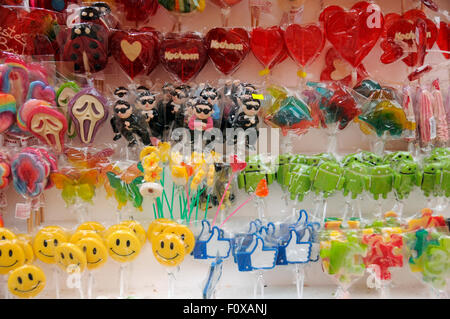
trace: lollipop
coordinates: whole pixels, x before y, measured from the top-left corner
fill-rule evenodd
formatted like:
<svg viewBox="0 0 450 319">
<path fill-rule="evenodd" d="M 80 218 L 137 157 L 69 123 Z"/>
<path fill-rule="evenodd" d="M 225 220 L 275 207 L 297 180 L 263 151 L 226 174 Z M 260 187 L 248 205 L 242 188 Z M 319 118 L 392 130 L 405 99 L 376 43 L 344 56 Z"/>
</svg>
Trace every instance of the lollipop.
<svg viewBox="0 0 450 319">
<path fill-rule="evenodd" d="M 373 48 L 377 42 L 382 33 L 382 29 L 384 20 L 379 6 L 374 4 L 363 1 L 355 4 L 348 12 L 338 6 L 332 6 L 325 8 L 320 17 L 320 21 L 324 22 L 326 36 L 342 57 L 347 61 L 356 69 Z M 352 74 L 352 78 L 357 79 L 355 70 Z"/>
<path fill-rule="evenodd" d="M 144 23 L 148 21 L 150 17 L 155 15 L 157 11 L 158 7 L 158 0 L 131 0 L 133 1 L 125 0 L 118 0 L 117 3 L 120 9 L 126 13 L 125 18 L 129 21 L 135 21 L 136 26 L 140 23 Z"/>
<path fill-rule="evenodd" d="M 24 265 L 19 267 L 12 271 L 8 278 L 8 288 L 11 293 L 16 296 L 20 298 L 31 298 L 35 297 L 40 294 L 46 285 L 46 277 L 43 271 L 38 267 L 34 265 Z"/>
<path fill-rule="evenodd" d="M 219 71 L 225 75 L 230 75 L 235 72 L 250 51 L 250 38 L 247 31 L 241 28 L 234 28 L 230 29 L 220 28 L 213 28 L 206 35 L 206 41 L 209 57 Z"/>
<path fill-rule="evenodd" d="M 115 31 L 110 40 L 111 50 L 112 54 L 121 67 L 128 75 L 132 79 L 141 74 L 145 73 L 149 74 L 152 70 L 152 66 L 157 64 L 158 60 L 158 47 L 157 38 L 151 33 L 140 30 L 138 31 L 131 30 L 127 31 L 118 30 L 120 31 Z"/>
<path fill-rule="evenodd" d="M 74 124 L 78 135 L 84 144 L 91 144 L 93 141 L 99 129 L 106 120 L 109 113 L 106 107 L 107 103 L 104 97 L 94 88 L 87 88 L 77 93 L 71 100 L 68 106 L 68 113 Z"/>
<path fill-rule="evenodd" d="M 272 65 L 279 57 L 283 52 L 285 48 L 284 43 L 283 35 L 283 31 L 277 26 L 273 26 L 273 27 L 265 29 L 259 27 L 252 30 L 251 35 L 251 39 L 250 43 L 251 47 L 253 53 L 257 59 L 265 68 L 265 69 L 260 72 L 260 75 L 266 75 L 270 73 L 270 68 L 274 65 Z"/>
<path fill-rule="evenodd" d="M 0 133 L 2 133 L 8 129 L 15 123 L 16 115 L 16 101 L 13 95 L 2 93 L 0 93 Z"/>
<path fill-rule="evenodd" d="M 297 73 L 299 77 L 305 78 L 306 76 L 305 67 L 313 62 L 320 54 L 325 44 L 325 36 L 321 28 L 317 25 L 309 25 L 303 26 L 296 24 L 290 24 L 284 32 L 284 38 L 287 50 L 290 56 L 300 68 L 300 69 Z"/>
<path fill-rule="evenodd" d="M 186 33 L 184 34 L 166 34 L 160 45 L 159 57 L 161 63 L 166 70 L 178 80 L 184 83 L 187 82 L 198 74 L 204 67 L 207 61 L 207 49 L 205 45 L 204 40 L 198 33 Z"/>
<path fill-rule="evenodd" d="M 205 0 L 158 0 L 159 4 L 171 13 L 177 20 L 172 30 L 181 31 L 181 17 L 193 13 L 197 11 L 202 12 L 205 7 Z"/>
</svg>

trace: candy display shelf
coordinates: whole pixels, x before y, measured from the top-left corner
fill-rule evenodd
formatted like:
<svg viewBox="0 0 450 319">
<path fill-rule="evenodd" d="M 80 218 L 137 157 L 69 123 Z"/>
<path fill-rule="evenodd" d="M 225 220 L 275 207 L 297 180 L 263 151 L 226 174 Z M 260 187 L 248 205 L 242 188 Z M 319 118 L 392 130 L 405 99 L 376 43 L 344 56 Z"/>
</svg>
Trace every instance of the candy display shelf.
<svg viewBox="0 0 450 319">
<path fill-rule="evenodd" d="M 139 212 L 128 205 L 118 214 L 117 203 L 114 197 L 108 199 L 103 188 L 97 190 L 92 204 L 82 204 L 88 210 L 88 216 L 80 216 L 80 208 L 66 207 L 61 195 L 61 191 L 53 188 L 45 192 L 44 221 L 41 226 L 58 225 L 74 231 L 81 219 L 97 221 L 108 227 L 121 220 L 134 219 L 141 222 L 146 230 L 154 217 L 151 200 L 144 200 L 143 211 Z M 126 268 L 125 279 L 128 287 L 125 294 L 129 298 L 168 298 L 168 271 L 156 261 L 148 240 L 138 257 Z M 301 85 L 296 73 L 297 67 L 290 58 L 274 68 L 269 78 L 263 78 L 257 74 L 263 68 L 253 55 L 249 54 L 245 61 L 231 78 L 253 83 L 262 88 L 270 83 L 280 84 L 294 90 Z M 173 298 L 188 299 L 202 297 L 202 289 L 212 260 L 195 260 L 188 255 L 176 275 Z M 254 298 L 253 288 L 258 274 L 254 272 L 239 272 L 231 257 L 224 261 L 223 274 L 217 290 L 216 298 Z M 407 83 L 407 75 L 412 71 L 400 62 L 384 66 L 379 60 L 382 52 L 379 42 L 366 58 L 364 64 L 370 76 L 384 85 L 399 89 Z M 267 221 L 282 221 L 293 218 L 301 208 L 309 213 L 314 210 L 314 196 L 309 193 L 301 204 L 290 201 L 287 206 L 281 188 L 276 182 L 269 186 L 270 193 L 265 199 Z M 388 292 L 390 298 L 433 298 L 430 290 L 417 275 L 412 274 L 405 260 L 403 268 L 393 270 L 391 286 Z M 294 266 L 288 265 L 263 272 L 265 284 L 265 298 L 284 299 L 297 298 L 294 276 Z M 304 298 L 333 298 L 337 288 L 336 283 L 322 271 L 320 261 L 305 266 Z M 119 294 L 119 280 L 120 264 L 110 258 L 104 266 L 93 272 L 95 283 L 93 293 L 93 298 L 117 298 Z M 347 154 L 363 150 L 370 150 L 377 137 L 364 135 L 357 124 L 351 123 L 347 128 L 337 134 L 337 156 L 342 157 Z M 293 139 L 293 153 L 314 154 L 327 151 L 328 137 L 324 129 L 311 129 L 304 135 Z M 220 23 L 220 10 L 209 3 L 205 11 L 182 20 L 182 31 L 206 32 Z M 27 226 L 25 220 L 15 219 L 15 203 L 24 203 L 24 199 L 16 194 L 12 186 L 5 192 L 9 204 L 4 215 L 5 225 L 20 233 L 26 232 Z M 232 233 L 246 230 L 250 221 L 258 217 L 255 205 L 250 202 L 225 224 L 224 230 Z M 103 87 L 105 95 L 111 96 L 115 88 L 129 80 L 112 57 L 103 75 Z M 428 200 L 419 190 L 415 189 L 405 203 L 402 220 L 419 216 L 420 210 L 427 206 Z M 243 1 L 232 8 L 229 25 L 250 28 L 250 17 L 247 0 Z M 113 134 L 108 123 L 97 132 L 95 144 L 101 146 L 114 146 L 118 151 L 126 149 L 126 141 L 113 142 Z M 349 289 L 350 298 L 379 298 L 379 290 L 366 288 L 367 273 Z M 380 204 L 366 193 L 360 201 L 365 221 L 379 218 Z M 327 217 L 342 217 L 345 207 L 345 197 L 339 192 L 328 199 Z M 148 24 L 163 32 L 171 31 L 173 17 L 161 8 Z M 55 298 L 55 286 L 54 267 L 37 261 L 47 276 L 47 287 L 37 298 Z M 216 71 L 212 63 L 208 63 L 195 79 L 196 83 L 215 82 L 226 79 Z M 325 54 L 330 46 L 328 42 L 322 53 L 308 69 L 308 80 L 317 81 L 324 66 Z M 301 23 L 314 22 L 318 19 L 321 1 L 308 0 Z M 79 298 L 79 290 L 70 288 L 70 278 L 59 273 L 60 298 Z M 440 78 L 442 88 L 449 88 L 449 70 L 448 66 L 423 77 L 423 81 L 429 83 L 436 78 Z M 156 85 L 172 80 L 160 64 L 151 75 L 144 81 Z M 273 5 L 270 14 L 261 17 L 261 26 L 270 26 L 279 22 L 281 15 L 278 6 Z M 383 12 L 400 12 L 401 1 L 377 0 Z M 406 150 L 408 146 L 404 141 L 388 141 L 385 149 L 389 151 Z M 437 66 L 446 61 L 440 52 L 430 52 L 425 60 Z M 392 209 L 396 203 L 392 191 L 386 200 L 382 200 L 381 211 L 386 212 Z M 323 0 L 324 7 L 333 4 L 349 7 L 357 1 L 349 0 Z M 249 196 L 240 189 L 232 207 L 225 215 L 231 212 Z M 450 12 L 450 2 L 446 0 L 435 0 L 443 11 Z M 190 226 L 196 236 L 200 230 L 199 221 L 193 220 Z M 436 212 L 450 219 L 450 211 L 447 204 L 446 210 Z M 81 276 L 83 290 L 87 287 L 87 274 Z M 216 208 L 209 210 L 208 219 L 212 221 Z M 138 151 L 121 154 L 137 158 Z M 412 7 L 415 2 L 406 0 L 406 5 Z M 180 214 L 177 206 L 174 211 L 175 218 Z M 4 296 L 1 286 L 0 296 Z M 437 204 L 435 199 L 430 204 Z M 447 292 L 450 296 L 450 287 Z"/>
</svg>

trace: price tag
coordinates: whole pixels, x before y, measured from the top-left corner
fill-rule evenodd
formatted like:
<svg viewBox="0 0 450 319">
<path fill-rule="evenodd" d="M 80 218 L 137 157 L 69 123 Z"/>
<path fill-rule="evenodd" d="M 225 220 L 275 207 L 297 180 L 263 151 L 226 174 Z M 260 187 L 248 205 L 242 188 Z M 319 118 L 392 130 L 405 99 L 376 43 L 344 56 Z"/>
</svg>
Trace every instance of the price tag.
<svg viewBox="0 0 450 319">
<path fill-rule="evenodd" d="M 17 219 L 21 219 L 26 220 L 30 217 L 31 211 L 31 203 L 17 203 L 16 206 L 15 212 L 15 216 Z"/>
</svg>

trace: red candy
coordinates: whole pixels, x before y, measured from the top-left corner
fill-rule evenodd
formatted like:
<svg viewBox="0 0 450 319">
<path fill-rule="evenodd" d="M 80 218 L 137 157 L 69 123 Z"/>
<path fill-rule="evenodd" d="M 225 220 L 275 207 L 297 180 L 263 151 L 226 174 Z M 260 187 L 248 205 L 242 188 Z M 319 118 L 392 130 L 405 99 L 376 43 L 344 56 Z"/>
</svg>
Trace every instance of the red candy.
<svg viewBox="0 0 450 319">
<path fill-rule="evenodd" d="M 207 50 L 203 39 L 198 33 L 186 33 L 184 34 L 170 34 L 166 35 L 160 46 L 159 55 L 161 63 L 167 71 L 173 75 L 179 80 L 183 82 L 187 82 L 198 74 L 204 67 L 207 61 Z"/>
<path fill-rule="evenodd" d="M 262 179 L 258 184 L 255 191 L 255 195 L 259 197 L 264 197 L 268 196 L 269 192 L 267 184 L 267 181 L 264 179 Z"/>
<path fill-rule="evenodd" d="M 315 60 L 321 52 L 325 44 L 325 37 L 320 27 L 316 25 L 309 25 L 303 26 L 295 24 L 290 24 L 284 32 L 284 37 L 287 50 L 290 56 L 299 66 L 304 67 Z"/>
<path fill-rule="evenodd" d="M 156 14 L 158 7 L 158 0 L 117 0 L 116 2 L 120 7 L 126 14 L 126 19 L 129 21 L 141 22 L 142 23 L 147 22 L 150 16 L 154 16 Z"/>
<path fill-rule="evenodd" d="M 396 249 L 401 249 L 403 246 L 403 240 L 401 235 L 394 234 L 390 235 L 392 241 L 386 242 L 384 241 L 382 235 L 378 234 L 372 234 L 363 236 L 363 243 L 368 245 L 368 251 L 367 255 L 363 259 L 366 266 L 375 265 L 379 267 L 380 273 L 380 280 L 391 280 L 391 273 L 389 268 L 394 267 L 403 267 L 403 256 L 400 254 L 395 254 L 393 250 Z"/>
<path fill-rule="evenodd" d="M 157 51 L 157 44 L 152 33 L 148 33 L 140 31 L 124 31 L 118 30 L 111 36 L 110 45 L 112 54 L 121 67 L 132 79 L 141 74 L 148 72 L 151 66 L 156 65 L 155 60 L 158 60 Z"/>
<path fill-rule="evenodd" d="M 106 66 L 108 61 L 107 48 L 107 30 L 99 24 L 82 23 L 74 26 L 69 32 L 67 41 L 65 43 L 63 54 L 63 61 L 72 62 L 74 71 L 76 73 L 94 73 L 103 70 Z"/>
<path fill-rule="evenodd" d="M 214 28 L 209 31 L 206 36 L 206 40 L 209 57 L 219 71 L 226 75 L 233 73 L 243 61 L 249 52 L 250 50 L 250 39 L 246 30 L 241 28 L 234 28 L 230 29 L 220 28 Z"/>
<path fill-rule="evenodd" d="M 262 28 L 256 28 L 252 30 L 251 37 L 251 48 L 253 53 L 257 59 L 265 68 L 269 69 L 278 63 L 285 59 L 285 52 L 283 52 L 285 47 L 284 44 L 283 32 L 278 26 L 274 26 L 266 29 Z"/>
<path fill-rule="evenodd" d="M 436 41 L 439 47 L 442 51 L 450 51 L 450 24 L 441 21 L 440 23 L 440 27 L 438 36 Z M 450 53 L 443 53 L 443 54 L 446 59 L 450 59 Z"/>
<path fill-rule="evenodd" d="M 384 52 L 381 58 L 381 62 L 387 64 L 392 63 L 401 58 L 404 63 L 410 67 L 423 65 L 423 60 L 426 54 L 426 48 L 430 49 L 436 41 L 437 35 L 437 29 L 435 25 L 422 11 L 414 9 L 407 12 L 401 16 L 395 13 L 387 15 L 383 36 L 384 40 L 382 41 L 381 46 Z M 405 58 L 403 46 L 405 45 L 409 48 L 418 47 L 417 51 L 409 53 Z"/>
<path fill-rule="evenodd" d="M 328 39 L 344 59 L 348 61 L 353 67 L 357 67 L 373 48 L 377 42 L 382 32 L 383 18 L 381 11 L 369 10 L 369 6 L 372 6 L 372 9 L 380 10 L 378 6 L 364 2 L 359 2 L 353 6 L 350 11 L 344 11 L 342 8 L 335 6 L 328 8 L 320 15 L 325 24 L 326 35 Z M 372 15 L 378 16 L 379 26 L 369 24 L 372 20 Z"/>
<path fill-rule="evenodd" d="M 320 79 L 322 81 L 337 81 L 344 85 L 350 86 L 352 79 L 351 69 L 337 70 L 335 65 L 339 65 L 340 68 L 345 68 L 345 66 L 348 62 L 344 61 L 337 51 L 333 48 L 330 48 L 326 54 L 325 61 L 325 67 L 321 74 Z M 360 64 L 356 69 L 357 77 L 356 82 L 358 83 L 367 77 L 367 73 L 363 64 Z"/>
<path fill-rule="evenodd" d="M 240 161 L 236 155 L 235 155 L 231 157 L 231 160 L 230 165 L 232 169 L 232 172 L 235 173 L 241 171 L 245 169 L 247 164 L 245 161 Z"/>
</svg>

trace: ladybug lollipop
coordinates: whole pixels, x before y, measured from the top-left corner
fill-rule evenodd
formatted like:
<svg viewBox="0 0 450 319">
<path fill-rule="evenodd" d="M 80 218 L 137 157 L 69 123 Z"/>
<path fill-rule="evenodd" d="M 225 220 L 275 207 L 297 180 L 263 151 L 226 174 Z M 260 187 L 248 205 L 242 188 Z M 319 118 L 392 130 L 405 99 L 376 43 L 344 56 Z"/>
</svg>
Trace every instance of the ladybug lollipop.
<svg viewBox="0 0 450 319">
<path fill-rule="evenodd" d="M 97 24 L 89 23 L 76 24 L 70 31 L 70 35 L 65 44 L 63 54 L 63 61 L 72 62 L 73 64 L 73 69 L 75 73 L 86 73 L 88 74 L 98 72 L 102 70 L 106 67 L 108 61 L 107 48 L 107 39 L 104 37 L 107 33 L 105 28 Z"/>
</svg>

